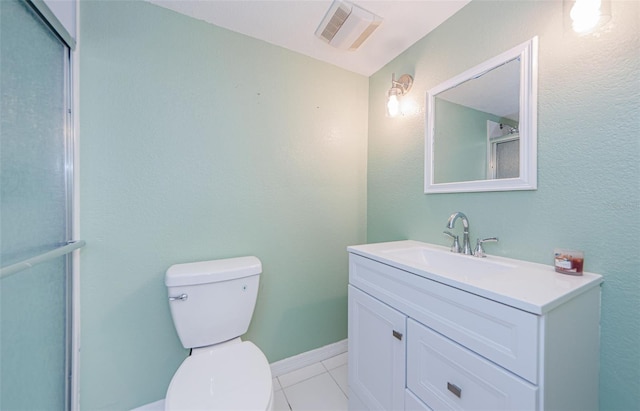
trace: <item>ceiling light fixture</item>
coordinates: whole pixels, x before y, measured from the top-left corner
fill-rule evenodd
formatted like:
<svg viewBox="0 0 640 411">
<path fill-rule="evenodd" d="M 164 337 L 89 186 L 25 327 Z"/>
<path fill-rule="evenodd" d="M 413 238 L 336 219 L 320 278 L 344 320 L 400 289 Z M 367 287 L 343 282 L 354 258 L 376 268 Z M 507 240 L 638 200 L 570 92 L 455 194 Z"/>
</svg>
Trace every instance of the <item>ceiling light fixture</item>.
<svg viewBox="0 0 640 411">
<path fill-rule="evenodd" d="M 401 99 L 411 88 L 414 79 L 408 74 L 402 74 L 398 80 L 395 79 L 395 74 L 392 74 L 392 86 L 388 92 L 386 113 L 388 117 L 394 117 L 401 113 Z"/>
<path fill-rule="evenodd" d="M 610 19 L 610 0 L 566 0 L 569 4 L 570 10 L 569 15 L 572 22 L 572 29 L 579 34 L 585 34 L 594 30 L 595 28 L 604 24 Z"/>
</svg>

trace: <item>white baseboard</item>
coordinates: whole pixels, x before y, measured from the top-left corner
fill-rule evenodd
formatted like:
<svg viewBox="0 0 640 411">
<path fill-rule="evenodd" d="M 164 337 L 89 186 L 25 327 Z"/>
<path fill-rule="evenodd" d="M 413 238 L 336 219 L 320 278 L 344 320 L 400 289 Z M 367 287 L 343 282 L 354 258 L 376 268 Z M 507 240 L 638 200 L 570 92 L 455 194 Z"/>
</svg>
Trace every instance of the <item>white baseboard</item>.
<svg viewBox="0 0 640 411">
<path fill-rule="evenodd" d="M 290 357 L 284 359 L 270 364 L 273 378 L 315 363 L 321 361 L 325 360 L 337 355 L 347 352 L 347 339 L 345 339 L 340 341 L 309 351 Z"/>
<path fill-rule="evenodd" d="M 299 369 L 330 358 L 343 353 L 347 352 L 347 338 L 340 341 L 281 360 L 270 364 L 272 376 L 276 377 Z M 147 404 L 130 411 L 160 411 L 164 410 L 164 399 L 151 403 Z"/>
</svg>

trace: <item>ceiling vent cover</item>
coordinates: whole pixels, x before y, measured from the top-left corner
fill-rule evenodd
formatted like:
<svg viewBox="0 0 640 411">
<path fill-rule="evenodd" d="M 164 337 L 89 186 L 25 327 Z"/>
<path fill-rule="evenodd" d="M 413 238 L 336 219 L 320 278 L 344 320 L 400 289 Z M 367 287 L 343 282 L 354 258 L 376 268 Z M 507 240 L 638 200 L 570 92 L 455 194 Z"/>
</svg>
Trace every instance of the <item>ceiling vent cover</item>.
<svg viewBox="0 0 640 411">
<path fill-rule="evenodd" d="M 334 47 L 347 50 L 357 50 L 362 44 L 382 22 L 382 18 L 354 4 L 345 1 L 335 0 L 334 1 L 328 11 L 315 33 L 318 37 Z"/>
</svg>

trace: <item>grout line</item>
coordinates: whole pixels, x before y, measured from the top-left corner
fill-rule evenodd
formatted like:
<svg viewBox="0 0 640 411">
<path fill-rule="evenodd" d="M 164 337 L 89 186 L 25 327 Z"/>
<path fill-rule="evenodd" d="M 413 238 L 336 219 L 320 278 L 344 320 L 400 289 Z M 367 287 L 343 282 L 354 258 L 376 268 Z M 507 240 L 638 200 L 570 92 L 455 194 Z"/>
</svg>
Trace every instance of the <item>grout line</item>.
<svg viewBox="0 0 640 411">
<path fill-rule="evenodd" d="M 305 378 L 300 380 L 293 384 L 286 386 L 290 387 L 313 378 L 329 371 L 327 369 L 321 361 L 316 362 L 306 366 L 306 367 L 310 367 L 316 365 L 316 364 L 320 364 L 325 371 L 321 372 L 317 374 L 311 375 Z M 277 378 L 283 390 L 285 387 L 281 380 L 280 382 L 280 377 L 274 377 Z M 294 372 L 298 370 L 293 371 Z"/>
<path fill-rule="evenodd" d="M 323 374 L 328 374 L 331 379 L 338 388 L 340 392 L 342 392 L 346 399 L 348 400 L 348 394 L 344 392 L 344 391 L 340 385 L 334 377 L 328 368 L 320 361 L 319 363 L 323 366 L 325 370 L 323 373 L 312 376 L 303 380 L 301 380 L 296 383 L 286 387 L 283 386 L 281 390 L 282 391 L 290 411 L 296 411 L 292 407 L 287 397 L 286 390 L 308 380 L 319 376 Z M 274 377 L 277 378 L 279 377 Z"/>
<path fill-rule="evenodd" d="M 292 411 L 294 411 L 293 410 L 287 396 L 284 388 L 281 389 L 283 390 L 281 390 L 285 398 L 286 403 L 289 410 Z"/>
<path fill-rule="evenodd" d="M 340 385 L 330 371 L 327 371 L 334 382 L 338 387 L 340 390 L 345 396 L 348 400 L 348 394 L 344 392 L 344 391 Z"/>
</svg>

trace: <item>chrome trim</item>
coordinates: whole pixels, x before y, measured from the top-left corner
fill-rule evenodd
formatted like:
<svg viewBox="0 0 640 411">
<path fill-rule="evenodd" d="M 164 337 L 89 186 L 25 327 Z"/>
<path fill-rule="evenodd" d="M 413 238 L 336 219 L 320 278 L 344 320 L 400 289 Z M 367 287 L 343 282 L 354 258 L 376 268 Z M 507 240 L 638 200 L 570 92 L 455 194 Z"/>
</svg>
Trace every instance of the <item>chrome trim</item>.
<svg viewBox="0 0 640 411">
<path fill-rule="evenodd" d="M 0 279 L 6 278 L 19 272 L 30 268 L 36 265 L 70 253 L 75 250 L 82 247 L 87 243 L 83 240 L 70 242 L 65 245 L 39 255 L 5 267 L 0 269 Z"/>
<path fill-rule="evenodd" d="M 26 0 L 27 3 L 36 11 L 43 21 L 61 40 L 66 45 L 72 50 L 74 50 L 76 46 L 76 42 L 73 36 L 68 31 L 43 0 Z"/>
</svg>

